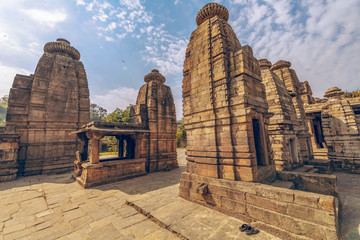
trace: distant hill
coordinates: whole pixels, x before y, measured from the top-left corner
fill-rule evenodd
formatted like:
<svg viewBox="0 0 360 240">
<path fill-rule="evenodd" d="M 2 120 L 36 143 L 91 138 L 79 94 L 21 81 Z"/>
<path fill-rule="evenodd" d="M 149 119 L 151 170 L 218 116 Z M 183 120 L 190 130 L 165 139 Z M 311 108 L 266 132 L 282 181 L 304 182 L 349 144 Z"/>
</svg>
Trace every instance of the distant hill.
<svg viewBox="0 0 360 240">
<path fill-rule="evenodd" d="M 7 107 L 6 105 L 0 103 L 0 127 L 6 126 L 5 125 L 6 117 Z"/>
</svg>

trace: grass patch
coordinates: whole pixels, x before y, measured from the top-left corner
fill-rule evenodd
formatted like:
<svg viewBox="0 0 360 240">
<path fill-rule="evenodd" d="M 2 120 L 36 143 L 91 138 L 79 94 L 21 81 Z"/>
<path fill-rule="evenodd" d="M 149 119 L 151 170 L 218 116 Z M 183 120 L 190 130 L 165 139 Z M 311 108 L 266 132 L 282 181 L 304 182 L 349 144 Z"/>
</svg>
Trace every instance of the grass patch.
<svg viewBox="0 0 360 240">
<path fill-rule="evenodd" d="M 103 152 L 99 153 L 99 156 L 113 155 L 118 155 L 118 152 Z"/>
</svg>

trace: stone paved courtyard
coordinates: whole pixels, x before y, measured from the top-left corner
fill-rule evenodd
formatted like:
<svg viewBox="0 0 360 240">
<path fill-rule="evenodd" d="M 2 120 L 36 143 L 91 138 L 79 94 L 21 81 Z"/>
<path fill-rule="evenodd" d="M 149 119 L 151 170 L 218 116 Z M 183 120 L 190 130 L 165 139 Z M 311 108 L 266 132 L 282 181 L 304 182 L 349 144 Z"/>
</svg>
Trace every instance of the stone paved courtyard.
<svg viewBox="0 0 360 240">
<path fill-rule="evenodd" d="M 179 168 L 171 171 L 154 173 L 141 177 L 84 190 L 75 182 L 71 178 L 71 174 L 53 175 L 43 175 L 21 178 L 15 181 L 0 184 L 0 239 L 127 239 L 277 239 L 263 231 L 253 236 L 248 236 L 237 229 L 243 222 L 207 208 L 184 200 L 178 197 L 178 191 L 180 175 L 185 169 L 185 150 L 178 150 Z M 343 220 L 342 224 L 344 239 L 360 239 L 359 233 L 360 229 L 360 175 L 338 173 L 340 194 L 340 198 L 343 203 Z M 130 201 L 138 209 L 156 219 L 156 223 L 124 202 Z"/>
</svg>

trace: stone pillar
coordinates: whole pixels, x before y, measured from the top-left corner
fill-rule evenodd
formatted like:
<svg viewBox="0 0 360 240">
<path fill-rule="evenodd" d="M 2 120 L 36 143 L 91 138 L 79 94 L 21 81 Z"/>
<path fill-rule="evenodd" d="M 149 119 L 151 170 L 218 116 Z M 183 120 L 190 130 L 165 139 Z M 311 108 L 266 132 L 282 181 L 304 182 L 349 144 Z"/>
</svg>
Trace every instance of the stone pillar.
<svg viewBox="0 0 360 240">
<path fill-rule="evenodd" d="M 118 136 L 116 137 L 119 143 L 118 150 L 118 156 L 121 158 L 125 157 L 124 156 L 124 140 L 123 136 Z"/>
<path fill-rule="evenodd" d="M 102 134 L 92 133 L 87 133 L 87 137 L 91 140 L 91 144 L 89 160 L 90 164 L 98 164 L 99 162 L 99 153 L 100 143 L 100 139 L 104 137 Z"/>
</svg>

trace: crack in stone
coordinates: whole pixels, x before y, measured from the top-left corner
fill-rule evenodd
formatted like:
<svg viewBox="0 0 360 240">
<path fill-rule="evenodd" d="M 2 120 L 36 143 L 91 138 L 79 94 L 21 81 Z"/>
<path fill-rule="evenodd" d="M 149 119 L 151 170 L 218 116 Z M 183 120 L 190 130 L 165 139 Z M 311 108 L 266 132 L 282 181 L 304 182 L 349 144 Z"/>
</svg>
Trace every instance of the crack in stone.
<svg viewBox="0 0 360 240">
<path fill-rule="evenodd" d="M 132 207 L 141 214 L 145 216 L 150 220 L 162 228 L 163 228 L 169 231 L 177 237 L 183 240 L 191 240 L 184 236 L 180 233 L 174 230 L 169 226 L 171 225 L 167 225 L 163 222 L 158 219 L 149 212 L 146 211 L 137 205 L 130 201 L 126 200 L 125 204 L 131 207 Z"/>
</svg>

